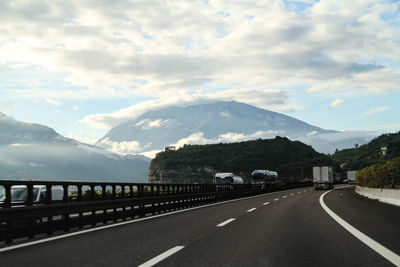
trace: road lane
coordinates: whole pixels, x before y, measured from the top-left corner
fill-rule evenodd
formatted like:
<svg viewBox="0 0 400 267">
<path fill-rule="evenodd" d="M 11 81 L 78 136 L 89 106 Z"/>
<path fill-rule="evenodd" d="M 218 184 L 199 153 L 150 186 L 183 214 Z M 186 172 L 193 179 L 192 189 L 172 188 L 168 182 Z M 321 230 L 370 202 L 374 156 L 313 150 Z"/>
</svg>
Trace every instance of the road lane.
<svg viewBox="0 0 400 267">
<path fill-rule="evenodd" d="M 217 224 L 230 218 L 237 218 L 244 215 L 246 211 L 257 206 L 261 206 L 265 201 L 271 201 L 276 197 L 280 197 L 287 192 L 294 192 L 294 190 L 276 192 L 252 198 L 222 204 L 158 218 L 101 230 L 50 242 L 0 253 L 1 260 L 9 266 L 43 266 L 43 258 L 49 262 L 44 265 L 52 264 L 56 266 L 71 266 L 71 264 L 81 264 L 85 262 L 84 266 L 110 266 L 118 263 L 123 266 L 133 266 L 141 264 L 162 253 L 176 246 L 184 245 L 204 236 L 215 230 Z"/>
<path fill-rule="evenodd" d="M 311 191 L 264 207 L 239 218 L 225 227 L 189 244 L 185 244 L 185 249 L 162 262 L 158 266 L 218 266 L 393 266 L 387 261 L 346 231 L 326 214 L 319 204 L 318 199 L 323 191 Z"/>
<path fill-rule="evenodd" d="M 354 192 L 354 186 L 350 186 L 337 189 L 327 194 L 324 199 L 327 206 L 340 217 L 363 233 L 397 254 L 400 255 L 400 207 L 395 206 L 368 199 L 359 195 Z"/>
</svg>

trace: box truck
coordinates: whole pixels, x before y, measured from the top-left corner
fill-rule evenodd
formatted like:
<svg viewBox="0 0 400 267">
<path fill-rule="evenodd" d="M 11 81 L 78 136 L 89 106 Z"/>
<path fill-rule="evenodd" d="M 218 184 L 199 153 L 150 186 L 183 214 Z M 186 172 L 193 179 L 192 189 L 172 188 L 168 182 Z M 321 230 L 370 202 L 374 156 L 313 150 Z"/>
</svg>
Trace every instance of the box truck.
<svg viewBox="0 0 400 267">
<path fill-rule="evenodd" d="M 347 180 L 348 184 L 355 184 L 356 172 L 357 171 L 347 171 Z"/>
<path fill-rule="evenodd" d="M 315 166 L 317 167 L 313 167 L 313 178 L 314 188 L 315 190 L 320 189 L 333 189 L 334 185 L 333 168 L 330 166 L 321 166 L 323 167 Z"/>
</svg>

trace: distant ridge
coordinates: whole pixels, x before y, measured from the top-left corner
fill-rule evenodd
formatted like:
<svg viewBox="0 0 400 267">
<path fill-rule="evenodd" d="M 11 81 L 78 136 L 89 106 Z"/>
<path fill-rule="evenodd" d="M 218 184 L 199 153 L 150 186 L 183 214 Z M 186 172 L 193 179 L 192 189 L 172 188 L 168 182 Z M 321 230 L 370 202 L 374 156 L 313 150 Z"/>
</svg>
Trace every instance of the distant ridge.
<svg viewBox="0 0 400 267">
<path fill-rule="evenodd" d="M 51 128 L 39 124 L 19 122 L 7 116 L 3 113 L 0 113 L 0 179 L 33 180 L 60 180 L 83 181 L 110 181 L 143 182 L 147 181 L 148 168 L 150 163 L 150 159 L 143 156 L 136 156 L 132 155 L 122 156 L 97 147 L 79 142 L 75 140 L 63 137 Z"/>
<path fill-rule="evenodd" d="M 96 145 L 107 149 L 118 147 L 124 141 L 124 148 L 128 143 L 132 144 L 131 153 L 143 153 L 147 151 L 162 150 L 167 146 L 172 145 L 179 146 L 185 144 L 206 144 L 224 142 L 228 143 L 263 138 L 273 138 L 277 136 L 284 136 L 294 140 L 299 140 L 311 145 L 320 152 L 331 153 L 337 148 L 341 149 L 357 142 L 362 144 L 371 139 L 371 137 L 366 138 L 358 133 L 351 134 L 330 130 L 326 130 L 286 115 L 252 106 L 247 104 L 233 101 L 222 101 L 213 103 L 193 105 L 184 107 L 170 107 L 147 112 L 135 119 L 129 121 L 113 128 L 102 138 L 96 142 Z"/>
</svg>

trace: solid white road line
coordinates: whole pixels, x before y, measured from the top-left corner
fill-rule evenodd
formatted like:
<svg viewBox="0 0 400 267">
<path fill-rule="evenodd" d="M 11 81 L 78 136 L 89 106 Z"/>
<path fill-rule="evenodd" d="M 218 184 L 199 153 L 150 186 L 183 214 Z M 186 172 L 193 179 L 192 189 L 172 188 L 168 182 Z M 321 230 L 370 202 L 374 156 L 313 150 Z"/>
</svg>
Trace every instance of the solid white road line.
<svg viewBox="0 0 400 267">
<path fill-rule="evenodd" d="M 248 213 L 253 211 L 257 209 L 256 208 L 252 208 L 252 209 L 247 210 Z"/>
<path fill-rule="evenodd" d="M 250 199 L 257 198 L 269 195 L 282 193 L 279 191 L 259 195 L 236 199 L 219 202 L 206 205 L 176 211 L 164 213 L 164 214 L 155 215 L 147 217 L 118 223 L 102 226 L 85 230 L 75 232 L 56 236 L 42 239 L 24 243 L 16 245 L 8 246 L 0 249 L 0 253 L 3 252 L 20 248 L 34 245 L 49 242 L 55 240 L 66 238 L 87 233 L 101 230 L 105 229 L 119 226 L 138 222 L 157 218 L 185 212 L 193 210 L 201 209 L 213 206 L 215 206 L 227 203 L 245 200 Z"/>
<path fill-rule="evenodd" d="M 338 223 L 353 235 L 365 244 L 395 265 L 400 267 L 400 256 L 391 251 L 366 235 L 364 234 L 341 218 L 330 209 L 328 208 L 323 199 L 326 194 L 334 190 L 332 189 L 322 194 L 319 200 L 320 204 L 325 211 Z"/>
<path fill-rule="evenodd" d="M 266 202 L 262 204 L 265 205 L 263 206 L 270 204 L 270 202 Z"/>
<path fill-rule="evenodd" d="M 148 261 L 138 266 L 139 267 L 150 267 L 160 262 L 170 256 L 174 254 L 184 248 L 184 246 L 177 246 L 173 248 L 172 248 L 169 250 Z"/>
<path fill-rule="evenodd" d="M 217 227 L 221 227 L 226 225 L 235 220 L 235 218 L 231 218 L 217 225 Z"/>
</svg>

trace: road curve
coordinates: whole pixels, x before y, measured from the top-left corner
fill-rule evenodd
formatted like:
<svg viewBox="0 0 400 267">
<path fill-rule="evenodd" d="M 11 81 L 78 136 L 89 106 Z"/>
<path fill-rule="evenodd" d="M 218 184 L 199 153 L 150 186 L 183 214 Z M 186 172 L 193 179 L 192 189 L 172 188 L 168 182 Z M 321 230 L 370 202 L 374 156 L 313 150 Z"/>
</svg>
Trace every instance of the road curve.
<svg viewBox="0 0 400 267">
<path fill-rule="evenodd" d="M 331 218 L 320 205 L 319 198 L 324 191 L 315 191 L 310 188 L 276 192 L 242 200 L 222 204 L 118 226 L 8 251 L 0 252 L 0 266 L 69 266 L 73 265 L 92 266 L 153 266 L 218 266 L 394 266 L 390 262 L 360 241 Z M 353 194 L 351 188 L 334 190 L 325 196 L 325 204 L 345 220 L 393 251 L 399 253 L 400 231 L 398 225 L 400 213 L 398 208 L 368 200 Z M 383 229 L 377 232 L 376 227 Z"/>
</svg>

